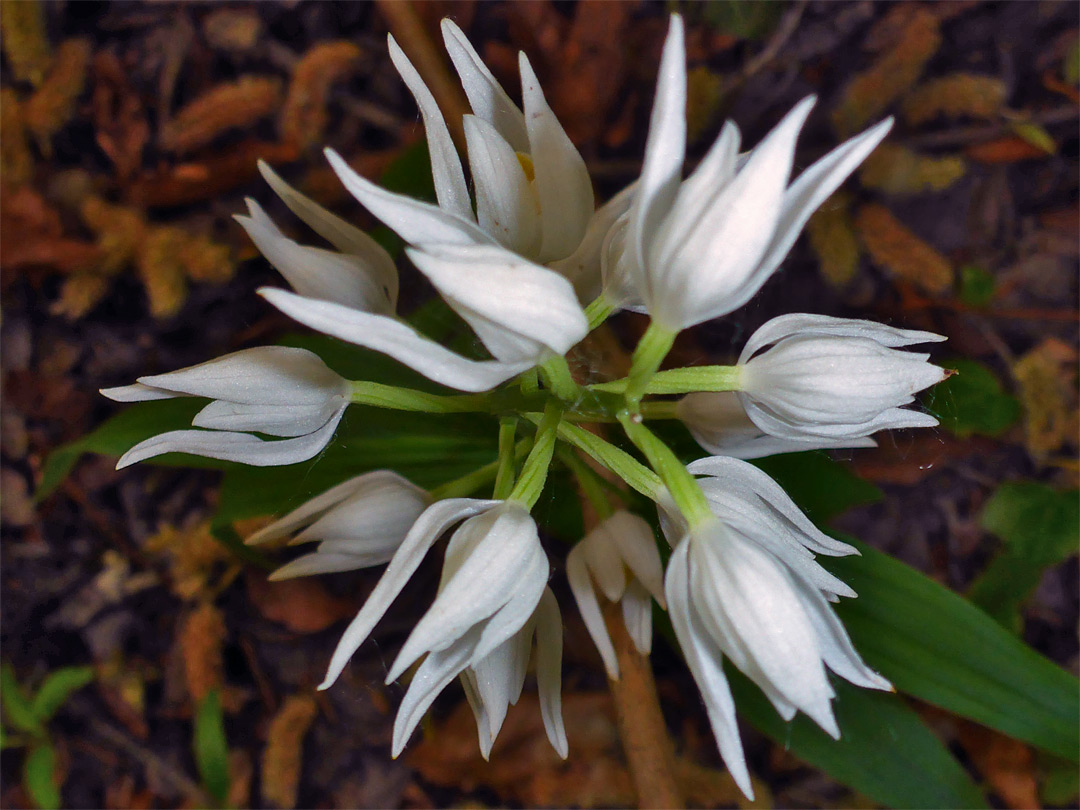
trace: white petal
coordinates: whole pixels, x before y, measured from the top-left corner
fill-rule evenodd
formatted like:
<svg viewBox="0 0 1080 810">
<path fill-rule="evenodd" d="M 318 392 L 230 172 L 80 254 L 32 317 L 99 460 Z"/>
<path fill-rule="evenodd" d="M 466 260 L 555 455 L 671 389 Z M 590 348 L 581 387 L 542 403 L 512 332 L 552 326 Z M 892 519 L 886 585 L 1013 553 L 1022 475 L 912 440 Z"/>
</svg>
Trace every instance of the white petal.
<svg viewBox="0 0 1080 810">
<path fill-rule="evenodd" d="M 512 101 L 482 61 L 458 26 L 448 18 L 443 18 L 441 25 L 445 46 L 461 82 L 473 111 L 476 115 L 494 126 L 501 136 L 517 151 L 528 154 L 529 142 L 524 115 Z"/>
<path fill-rule="evenodd" d="M 613 516 L 600 524 L 579 544 L 582 548 L 585 560 L 591 575 L 608 601 L 617 602 L 621 597 L 626 585 L 626 573 L 622 558 L 619 552 L 615 533 L 620 529 L 620 521 L 616 521 L 614 525 L 609 525 L 614 518 Z"/>
<path fill-rule="evenodd" d="M 216 430 L 248 432 L 255 431 L 279 437 L 295 437 L 309 434 L 321 428 L 345 402 L 344 397 L 332 397 L 322 404 L 294 406 L 284 405 L 243 404 L 217 400 L 210 403 L 192 419 L 192 426 Z"/>
<path fill-rule="evenodd" d="M 315 354 L 303 349 L 278 346 L 267 346 L 238 351 L 207 362 L 164 374 L 140 377 L 138 381 L 145 385 L 182 394 L 249 404 L 284 405 L 322 405 L 332 396 L 345 394 L 345 382 Z"/>
<path fill-rule="evenodd" d="M 391 479 L 383 484 L 372 483 L 329 510 L 297 536 L 293 543 L 300 543 L 315 540 L 332 540 L 341 539 L 352 544 L 357 551 L 369 547 L 379 547 L 400 543 L 411 527 L 431 502 L 426 493 L 410 485 L 406 487 Z"/>
<path fill-rule="evenodd" d="M 749 799 L 753 800 L 754 794 L 739 734 L 733 701 L 720 657 L 711 654 L 703 632 L 694 619 L 694 608 L 690 593 L 690 562 L 688 554 L 690 541 L 687 537 L 676 545 L 668 564 L 665 580 L 665 589 L 672 625 L 689 667 L 705 702 L 708 718 L 718 745 L 719 752 L 736 784 Z"/>
<path fill-rule="evenodd" d="M 445 650 L 430 654 L 417 670 L 402 701 L 394 724 L 391 755 L 395 758 L 400 754 L 412 733 L 439 693 L 463 670 L 475 644 L 475 637 L 470 635 Z"/>
<path fill-rule="evenodd" d="M 299 294 L 333 301 L 367 311 L 389 313 L 393 311 L 391 293 L 372 269 L 361 259 L 352 255 L 301 245 L 283 235 L 256 202 L 249 197 L 247 201 L 252 217 L 234 216 L 270 264 L 274 266 Z"/>
<path fill-rule="evenodd" d="M 479 622 L 492 616 L 515 597 L 517 588 L 525 589 L 535 576 L 522 583 L 523 575 L 533 574 L 534 551 L 540 547 L 535 523 L 525 510 L 512 502 L 505 502 L 497 508 L 464 523 L 452 537 L 447 552 L 448 559 L 454 546 L 472 547 L 467 557 L 449 580 L 444 582 L 433 604 L 413 629 L 387 674 L 387 682 L 393 681 L 425 652 L 444 649 Z M 531 605 L 506 637 L 521 627 L 532 612 Z M 547 570 L 535 572 L 546 582 Z M 500 642 L 490 644 L 489 650 L 497 646 Z"/>
<path fill-rule="evenodd" d="M 102 389 L 98 390 L 102 395 L 114 401 L 121 402 L 133 402 L 157 400 L 175 398 L 184 394 L 157 388 L 139 383 L 129 385 Z"/>
<path fill-rule="evenodd" d="M 399 46 L 392 35 L 388 35 L 388 47 L 391 60 L 415 99 L 422 116 L 426 133 L 435 190 L 440 207 L 445 211 L 467 220 L 473 220 L 472 207 L 461 163 L 442 114 L 435 99 L 419 74 Z"/>
<path fill-rule="evenodd" d="M 940 422 L 930 414 L 904 408 L 891 408 L 872 418 L 861 422 L 846 424 L 815 424 L 797 423 L 777 417 L 777 415 L 749 400 L 745 400 L 748 416 L 765 431 L 782 438 L 803 438 L 809 435 L 835 439 L 861 437 L 881 430 L 936 427 Z"/>
<path fill-rule="evenodd" d="M 257 165 L 263 177 L 291 211 L 341 252 L 353 255 L 360 259 L 382 286 L 387 290 L 392 305 L 396 305 L 398 290 L 398 277 L 393 258 L 379 243 L 362 231 L 319 205 L 284 182 L 265 161 L 260 160 Z"/>
<path fill-rule="evenodd" d="M 663 608 L 666 604 L 663 589 L 663 569 L 652 528 L 641 517 L 621 509 L 607 521 L 609 529 L 622 559 L 637 579 L 652 595 Z"/>
<path fill-rule="evenodd" d="M 797 527 L 806 537 L 804 544 L 813 551 L 830 556 L 845 556 L 859 553 L 854 547 L 826 535 L 817 528 L 798 507 L 782 487 L 763 471 L 746 462 L 722 456 L 715 456 L 699 459 L 687 465 L 687 470 L 695 475 L 708 475 L 721 479 L 725 486 L 757 496 Z"/>
<path fill-rule="evenodd" d="M 527 178 L 515 152 L 491 125 L 479 118 L 470 115 L 463 118 L 470 165 L 476 193 L 478 220 L 481 228 L 509 250 L 527 256 L 538 254 L 542 234 L 539 206 L 535 191 Z"/>
<path fill-rule="evenodd" d="M 415 571 L 430 548 L 449 526 L 462 519 L 490 509 L 499 502 L 460 498 L 440 501 L 431 505 L 415 523 L 362 608 L 345 631 L 333 654 L 326 677 L 318 688 L 324 690 L 334 683 L 355 651 L 363 642 Z"/>
<path fill-rule="evenodd" d="M 408 256 L 453 308 L 470 324 L 493 355 L 503 362 L 531 360 L 535 365 L 548 348 L 556 354 L 564 354 L 588 333 L 588 323 L 570 283 L 560 275 L 495 246 L 433 246 L 426 250 L 407 250 Z"/>
<path fill-rule="evenodd" d="M 568 756 L 568 746 L 561 708 L 562 621 L 557 602 L 550 588 L 545 588 L 538 605 L 536 618 L 537 682 L 542 717 L 549 740 L 560 757 L 564 759 Z"/>
<path fill-rule="evenodd" d="M 467 359 L 420 335 L 407 325 L 388 317 L 365 313 L 333 303 L 304 298 L 283 290 L 262 287 L 258 293 L 281 311 L 305 325 L 329 335 L 388 355 L 434 381 L 458 390 L 476 392 L 488 390 L 535 365 L 537 358 L 507 363 L 495 361 L 478 361 Z"/>
<path fill-rule="evenodd" d="M 529 142 L 529 153 L 535 169 L 535 184 L 540 206 L 542 225 L 542 244 L 537 260 L 542 263 L 567 258 L 580 246 L 594 209 L 594 197 L 590 178 L 584 161 L 548 105 L 527 57 L 522 51 L 519 55 L 523 102 Z"/>
<path fill-rule="evenodd" d="M 246 433 L 196 430 L 173 431 L 150 438 L 132 447 L 117 462 L 117 469 L 166 453 L 177 452 L 257 466 L 275 466 L 299 463 L 315 456 L 329 443 L 345 410 L 344 405 L 322 428 L 305 436 L 268 442 Z"/>
<path fill-rule="evenodd" d="M 593 583 L 586 566 L 582 544 L 578 543 L 566 557 L 566 575 L 572 593 L 577 603 L 580 615 L 601 657 L 609 678 L 618 681 L 619 671 L 616 654 L 600 609 Z"/>
<path fill-rule="evenodd" d="M 489 760 L 490 752 L 495 740 L 491 735 L 487 711 L 479 692 L 476 677 L 471 668 L 467 668 L 460 673 L 460 680 L 468 703 L 473 713 L 477 726 L 480 750 L 485 761 Z"/>
<path fill-rule="evenodd" d="M 523 570 L 519 578 L 520 585 L 510 600 L 485 622 L 481 635 L 481 639 L 474 653 L 474 661 L 478 661 L 522 629 L 533 614 L 550 574 L 550 566 L 546 556 L 538 545 L 532 555 L 529 563 Z"/>
<path fill-rule="evenodd" d="M 470 668 L 473 674 L 476 690 L 484 710 L 488 736 L 493 744 L 503 723 L 509 706 L 512 689 L 516 686 L 513 676 L 514 660 L 516 656 L 516 637 L 508 640 Z M 471 657 L 476 658 L 475 649 Z"/>
<path fill-rule="evenodd" d="M 650 263 L 650 313 L 671 328 L 684 328 L 731 312 L 743 303 L 748 281 L 768 245 L 777 222 L 794 155 L 795 142 L 815 100 L 812 96 L 795 106 L 753 151 L 745 166 L 702 211 L 689 229 L 670 218 L 666 219 L 647 259 Z"/>
<path fill-rule="evenodd" d="M 763 347 L 796 334 L 812 334 L 825 336 L 867 338 L 888 347 L 900 347 L 921 343 L 946 341 L 946 337 L 925 331 L 905 330 L 866 320 L 839 318 L 822 315 L 793 313 L 772 318 L 756 330 L 740 353 L 739 364 L 743 365 Z"/>
<path fill-rule="evenodd" d="M 648 249 L 661 222 L 670 209 L 678 190 L 685 153 L 687 88 L 683 21 L 680 15 L 672 14 L 659 68 L 656 93 L 651 115 L 641 176 L 630 210 L 629 240 L 626 249 L 634 255 L 633 265 L 641 275 L 637 280 L 637 286 L 651 303 L 654 293 L 648 273 Z"/>
<path fill-rule="evenodd" d="M 621 602 L 624 623 L 628 633 L 636 648 L 642 655 L 647 656 L 651 651 L 652 629 L 652 598 L 648 591 L 636 580 L 632 580 L 629 584 Z"/>
<path fill-rule="evenodd" d="M 267 578 L 271 581 L 278 581 L 305 576 L 354 570 L 381 564 L 385 559 L 380 562 L 367 561 L 352 554 L 333 553 L 325 552 L 320 550 L 297 558 L 276 570 Z"/>
<path fill-rule="evenodd" d="M 592 215 L 580 244 L 573 254 L 564 259 L 548 263 L 548 266 L 572 282 L 580 302 L 589 303 L 601 293 L 603 281 L 601 264 L 603 249 L 607 236 L 617 220 L 627 212 L 637 187 L 636 181 L 620 191 Z"/>
<path fill-rule="evenodd" d="M 772 240 L 754 274 L 762 279 L 754 284 L 759 288 L 784 259 L 811 215 L 870 154 L 885 137 L 894 122 L 889 117 L 872 128 L 840 145 L 804 171 L 785 193 L 780 217 Z"/>
<path fill-rule="evenodd" d="M 349 192 L 363 205 L 407 242 L 414 245 L 435 244 L 489 244 L 494 241 L 488 236 L 471 220 L 443 210 L 437 206 L 386 190 L 360 176 L 334 150 L 327 148 L 325 153 L 334 170 Z"/>
<path fill-rule="evenodd" d="M 281 518 L 247 538 L 246 544 L 255 545 L 289 534 L 299 527 L 312 520 L 356 491 L 361 490 L 371 482 L 378 482 L 387 477 L 397 479 L 405 486 L 414 486 L 409 482 L 391 471 L 381 470 L 360 475 L 340 483 L 307 501 Z"/>
</svg>

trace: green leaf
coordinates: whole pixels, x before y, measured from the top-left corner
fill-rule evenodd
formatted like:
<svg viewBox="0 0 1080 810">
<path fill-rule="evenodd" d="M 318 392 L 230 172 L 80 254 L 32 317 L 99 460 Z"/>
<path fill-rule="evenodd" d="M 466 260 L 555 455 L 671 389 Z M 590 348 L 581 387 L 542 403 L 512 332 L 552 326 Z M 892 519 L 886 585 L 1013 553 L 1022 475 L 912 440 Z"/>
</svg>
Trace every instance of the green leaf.
<svg viewBox="0 0 1080 810">
<path fill-rule="evenodd" d="M 1056 154 L 1058 147 L 1053 138 L 1043 126 L 1037 123 L 1029 121 L 1012 121 L 1009 125 L 1014 134 L 1031 145 L 1051 155 Z"/>
<path fill-rule="evenodd" d="M 384 189 L 427 202 L 436 203 L 436 195 L 429 153 L 426 139 L 420 139 L 402 151 L 382 173 L 379 184 Z"/>
<path fill-rule="evenodd" d="M 799 715 L 790 723 L 783 721 L 758 687 L 725 660 L 725 668 L 739 715 L 795 756 L 847 786 L 884 805 L 900 808 L 986 807 L 985 798 L 942 743 L 897 695 L 858 688 L 836 677 L 830 679 L 838 697 L 832 703 L 842 735 L 838 741 L 831 738 L 807 717 Z M 655 627 L 679 651 L 667 613 L 658 610 L 654 611 Z"/>
<path fill-rule="evenodd" d="M 1069 49 L 1063 62 L 1063 79 L 1070 84 L 1075 85 L 1080 84 L 1080 39 L 1075 39 Z"/>
<path fill-rule="evenodd" d="M 967 359 L 953 359 L 942 362 L 943 367 L 955 369 L 958 373 L 936 386 L 928 397 L 931 410 L 939 417 L 943 427 L 963 439 L 976 434 L 995 437 L 1000 435 L 1015 423 L 1020 417 L 1020 405 L 1016 398 L 1004 392 L 998 379 L 990 369 L 975 361 Z"/>
<path fill-rule="evenodd" d="M 988 271 L 976 265 L 964 265 L 960 271 L 960 282 L 959 297 L 962 302 L 970 307 L 981 308 L 988 305 L 996 292 L 996 286 L 995 277 Z"/>
<path fill-rule="evenodd" d="M 758 2 L 754 0 L 714 0 L 713 2 L 701 4 L 700 8 L 706 21 L 720 32 L 742 39 L 756 40 L 764 38 L 777 24 L 785 8 L 785 4 L 780 2 Z"/>
<path fill-rule="evenodd" d="M 136 403 L 127 407 L 85 436 L 54 450 L 46 459 L 35 499 L 39 502 L 50 495 L 68 475 L 82 454 L 91 452 L 106 455 L 119 456 L 139 442 L 152 436 L 170 430 L 190 428 L 192 418 L 205 404 L 205 400 L 184 398 Z M 155 463 L 168 463 L 182 457 L 171 454 L 169 459 L 158 459 Z M 196 462 L 189 466 L 213 466 Z"/>
<path fill-rule="evenodd" d="M 224 728 L 224 720 L 217 689 L 210 691 L 200 704 L 195 718 L 193 747 L 198 773 L 207 791 L 222 805 L 227 797 L 230 784 L 228 757 L 228 746 Z"/>
<path fill-rule="evenodd" d="M 74 692 L 92 682 L 94 678 L 94 670 L 88 666 L 63 667 L 48 675 L 32 699 L 32 710 L 41 722 L 47 722 L 70 696 Z"/>
<path fill-rule="evenodd" d="M 727 666 L 727 674 L 740 714 L 776 743 L 843 784 L 884 805 L 900 808 L 979 808 L 988 806 L 984 796 L 941 741 L 929 730 L 916 713 L 895 695 L 856 687 L 838 678 L 831 679 L 837 695 L 832 705 L 843 736 L 835 741 L 805 716 L 799 715 L 790 724 L 783 721 L 759 689 L 733 667 Z"/>
<path fill-rule="evenodd" d="M 835 608 L 865 660 L 908 694 L 1050 752 L 1076 760 L 1080 755 L 1080 731 L 1075 720 L 1080 714 L 1080 685 L 1076 678 L 1024 644 L 971 603 L 912 568 L 852 538 L 841 537 L 861 550 L 862 557 L 818 558 L 823 565 L 850 585 L 860 597 L 842 600 Z"/>
<path fill-rule="evenodd" d="M 981 518 L 982 526 L 1002 539 L 1005 547 L 991 561 L 971 586 L 967 596 L 1010 630 L 1019 634 L 1023 626 L 1021 608 L 1037 587 L 1045 569 L 1064 561 L 1077 552 L 1076 539 L 1080 534 L 1080 504 L 1077 491 L 1059 492 L 1045 485 L 1030 481 L 1003 484 L 986 504 Z"/>
<path fill-rule="evenodd" d="M 34 711 L 31 702 L 17 681 L 11 665 L 5 663 L 0 669 L 0 698 L 4 711 L 3 720 L 10 727 L 38 736 L 45 735 L 44 726 Z"/>
<path fill-rule="evenodd" d="M 1047 755 L 1041 755 L 1038 762 L 1041 775 L 1040 796 L 1044 805 L 1064 807 L 1075 806 L 1080 795 L 1080 771 L 1074 762 Z"/>
<path fill-rule="evenodd" d="M 51 744 L 46 741 L 38 744 L 29 752 L 24 761 L 23 786 L 37 807 L 47 810 L 57 810 L 61 805 L 60 789 L 55 779 L 55 755 Z"/>
<path fill-rule="evenodd" d="M 845 465 L 832 459 L 823 452 L 813 451 L 773 456 L 751 462 L 782 485 L 794 502 L 815 522 L 824 523 L 834 516 L 856 506 L 879 501 L 883 494 L 878 487 L 858 477 Z"/>
</svg>

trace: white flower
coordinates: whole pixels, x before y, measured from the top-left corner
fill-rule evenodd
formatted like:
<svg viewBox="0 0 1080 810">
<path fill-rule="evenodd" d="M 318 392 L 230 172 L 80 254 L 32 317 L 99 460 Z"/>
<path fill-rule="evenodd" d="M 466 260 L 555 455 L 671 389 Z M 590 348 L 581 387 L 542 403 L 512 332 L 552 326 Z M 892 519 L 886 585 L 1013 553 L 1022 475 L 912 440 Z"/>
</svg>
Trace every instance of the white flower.
<svg viewBox="0 0 1080 810">
<path fill-rule="evenodd" d="M 802 710 L 834 738 L 841 735 L 830 707 L 834 692 L 826 676 L 826 667 L 855 685 L 889 691 L 891 684 L 864 664 L 827 601 L 856 594 L 813 561 L 813 551 L 834 555 L 857 553 L 854 549 L 818 532 L 771 479 L 752 466 L 737 459 L 718 457 L 699 460 L 687 468 L 692 472 L 715 476 L 700 481 L 716 519 L 689 529 L 668 515 L 664 528 L 674 548 L 664 580 L 670 617 L 692 673 L 702 693 L 719 750 L 735 781 L 749 798 L 753 795 L 735 717 L 735 709 L 721 661 L 726 656 L 762 689 L 784 720 L 790 720 Z"/>
<path fill-rule="evenodd" d="M 290 187 L 265 164 L 259 165 L 264 177 L 292 210 L 341 252 L 301 245 L 283 235 L 255 201 L 248 200 L 251 217 L 237 217 L 259 249 L 298 293 L 266 288 L 259 293 L 289 316 L 319 331 L 389 355 L 435 381 L 461 390 L 484 391 L 537 364 L 550 353 L 562 354 L 585 335 L 588 327 L 571 285 L 564 278 L 492 244 L 432 245 L 422 254 L 410 250 L 409 255 L 448 302 L 472 326 L 496 360 L 478 361 L 459 356 L 416 332 L 393 314 L 399 285 L 391 256 L 369 237 Z"/>
<path fill-rule="evenodd" d="M 623 228 L 625 232 L 612 244 L 615 254 L 606 260 L 605 295 L 616 304 L 641 302 L 654 321 L 674 332 L 731 312 L 750 300 L 781 263 L 811 214 L 877 146 L 891 126 L 891 118 L 848 141 L 803 171 L 789 187 L 796 138 L 816 99 L 805 98 L 746 157 L 738 156 L 740 135 L 734 123 L 726 123 L 717 140 L 693 174 L 681 182 L 686 136 L 686 74 L 682 19 L 674 14 L 663 53 L 641 177 Z"/>
<path fill-rule="evenodd" d="M 898 329 L 868 321 L 844 319 L 818 315 L 791 314 L 775 318 L 756 330 L 739 357 L 742 383 L 739 395 L 748 417 L 765 433 L 783 439 L 805 440 L 811 436 L 840 441 L 861 437 L 882 429 L 935 426 L 939 423 L 931 415 L 901 407 L 914 401 L 914 394 L 945 379 L 947 371 L 928 362 L 929 354 L 901 351 L 893 347 L 946 340 L 941 336 L 928 332 Z"/>
<path fill-rule="evenodd" d="M 293 560 L 273 573 L 270 578 L 278 580 L 307 575 L 360 569 L 384 564 L 390 560 L 416 521 L 432 501 L 426 492 L 392 471 L 380 470 L 359 475 L 335 486 L 247 538 L 247 545 L 263 544 L 300 531 L 288 545 L 319 541 L 315 551 Z"/>
<path fill-rule="evenodd" d="M 407 638 L 388 674 L 387 683 L 396 679 L 422 656 L 424 660 L 414 676 L 396 722 L 393 747 L 396 756 L 435 697 L 453 679 L 473 667 L 473 675 L 498 673 L 504 680 L 499 693 L 516 698 L 518 670 L 502 656 L 520 653 L 531 641 L 530 621 L 535 617 L 539 656 L 541 699 L 553 744 L 565 754 L 565 742 L 559 715 L 559 679 L 554 675 L 561 652 L 561 641 L 556 645 L 551 636 L 554 631 L 550 606 L 540 608 L 550 567 L 539 541 L 536 525 L 525 507 L 513 501 L 450 499 L 434 503 L 417 519 L 359 613 L 346 630 L 333 655 L 322 689 L 333 684 L 356 649 L 361 645 L 442 532 L 458 521 L 468 518 L 453 534 L 447 547 L 438 596 Z M 491 740 L 498 729 L 501 698 L 486 690 L 481 696 Z"/>
<path fill-rule="evenodd" d="M 664 608 L 663 569 L 652 530 L 643 519 L 626 511 L 618 511 L 601 523 L 573 548 L 567 557 L 566 569 L 568 581 L 586 627 L 598 649 L 610 679 L 618 680 L 619 672 L 616 654 L 597 600 L 595 583 L 608 601 L 621 603 L 624 622 L 631 638 L 641 655 L 648 655 L 651 649 L 652 627 L 652 597 Z"/>
<path fill-rule="evenodd" d="M 875 447 L 877 442 L 866 437 L 839 438 L 835 439 L 812 436 L 797 438 L 781 438 L 769 435 L 750 420 L 736 392 L 694 392 L 683 397 L 676 406 L 677 414 L 702 448 L 712 454 L 744 459 L 754 459 L 777 454 L 819 449 Z"/>
<path fill-rule="evenodd" d="M 164 374 L 140 377 L 134 385 L 105 389 L 100 392 L 114 401 L 129 402 L 191 396 L 213 399 L 192 421 L 195 427 L 208 429 L 172 431 L 148 439 L 132 447 L 118 460 L 117 469 L 165 453 L 180 452 L 257 466 L 294 464 L 312 458 L 328 444 L 349 402 L 347 382 L 329 368 L 318 356 L 304 349 L 277 346 L 242 350 L 201 364 Z M 270 442 L 250 434 L 248 430 L 284 438 Z"/>
</svg>

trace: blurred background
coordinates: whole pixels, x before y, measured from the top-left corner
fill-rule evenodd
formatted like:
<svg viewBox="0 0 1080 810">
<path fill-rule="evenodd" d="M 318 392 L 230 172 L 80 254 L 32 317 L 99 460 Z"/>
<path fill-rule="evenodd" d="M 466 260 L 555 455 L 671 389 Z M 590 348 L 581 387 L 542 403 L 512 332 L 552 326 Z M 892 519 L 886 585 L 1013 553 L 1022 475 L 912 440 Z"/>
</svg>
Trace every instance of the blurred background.
<svg viewBox="0 0 1080 810">
<path fill-rule="evenodd" d="M 510 715 L 489 765 L 479 757 L 473 721 L 459 689 L 447 689 L 405 756 L 391 761 L 388 738 L 401 688 L 382 684 L 388 663 L 437 582 L 438 565 L 427 565 L 334 690 L 314 693 L 341 630 L 378 576 L 378 571 L 271 584 L 256 561 L 239 557 L 210 533 L 221 473 L 144 465 L 117 474 L 109 449 L 76 441 L 120 409 L 96 391 L 275 339 L 296 328 L 253 293 L 259 285 L 281 283 L 231 218 L 251 195 L 294 237 L 304 235 L 255 172 L 263 158 L 308 195 L 393 241 L 338 183 L 320 152 L 331 145 L 364 175 L 419 197 L 432 195 L 420 116 L 386 55 L 388 29 L 410 54 L 434 53 L 449 70 L 438 39 L 439 19 L 453 17 L 512 96 L 520 98 L 515 52 L 528 52 L 550 103 L 588 164 L 602 200 L 638 175 L 667 13 L 681 9 L 688 23 L 690 158 L 699 159 L 729 116 L 752 146 L 800 97 L 820 97 L 800 142 L 795 171 L 886 114 L 898 119 L 890 138 L 815 216 L 781 271 L 743 311 L 680 336 L 673 359 L 680 364 L 729 362 L 752 330 L 774 315 L 797 311 L 868 318 L 949 336 L 934 360 L 961 371 L 922 400 L 941 428 L 885 436 L 877 449 L 819 455 L 786 466 L 787 483 L 814 519 L 862 539 L 968 598 L 1045 656 L 1075 674 L 1078 667 L 1077 487 L 1078 145 L 1080 8 L 1074 2 L 601 2 L 252 3 L 4 2 L 0 2 L 0 283 L 2 287 L 2 640 L 5 748 L 0 756 L 3 807 L 200 807 L 211 802 L 258 807 L 625 806 L 634 802 L 599 658 L 565 599 L 564 703 L 572 754 L 564 764 L 548 748 L 530 690 Z M 1076 806 L 1076 767 L 970 721 L 906 698 L 996 807 Z M 747 805 L 723 773 L 696 689 L 676 652 L 658 638 L 652 661 L 691 806 Z M 744 737 L 761 807 L 872 807 L 882 803 L 747 726 Z M 619 365 L 646 322 L 627 314 L 613 322 L 613 339 L 576 357 L 585 377 Z M 403 312 L 431 296 L 418 274 L 404 268 Z M 231 526 L 243 538 L 258 523 Z"/>
</svg>

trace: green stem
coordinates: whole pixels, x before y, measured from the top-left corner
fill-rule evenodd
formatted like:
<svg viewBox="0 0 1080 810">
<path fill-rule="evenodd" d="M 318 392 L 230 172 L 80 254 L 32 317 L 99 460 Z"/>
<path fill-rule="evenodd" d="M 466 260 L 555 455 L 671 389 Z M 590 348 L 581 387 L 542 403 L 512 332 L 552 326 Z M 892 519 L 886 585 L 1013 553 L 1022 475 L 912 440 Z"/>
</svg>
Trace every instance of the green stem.
<svg viewBox="0 0 1080 810">
<path fill-rule="evenodd" d="M 538 371 L 535 367 L 522 373 L 519 377 L 521 392 L 525 395 L 529 395 L 534 394 L 539 391 L 539 380 Z"/>
<path fill-rule="evenodd" d="M 501 417 L 498 440 L 499 457 L 497 471 L 492 498 L 497 499 L 505 499 L 513 489 L 515 468 L 514 440 L 518 421 L 517 417 Z"/>
<path fill-rule="evenodd" d="M 612 472 L 634 489 L 654 501 L 663 488 L 663 483 L 654 472 L 637 461 L 634 457 L 589 431 L 563 421 L 559 426 L 558 431 L 559 438 L 578 448 Z M 525 418 L 536 423 L 541 419 L 538 414 L 524 414 Z"/>
<path fill-rule="evenodd" d="M 546 383 L 556 396 L 564 402 L 570 404 L 574 403 L 580 396 L 581 390 L 578 384 L 574 381 L 565 357 L 552 354 L 539 366 L 542 375 Z"/>
<path fill-rule="evenodd" d="M 577 480 L 581 491 L 589 502 L 596 514 L 598 519 L 602 521 L 614 514 L 614 509 L 606 494 L 603 481 L 577 454 L 565 447 L 561 447 L 558 452 L 559 458 L 568 468 Z"/>
<path fill-rule="evenodd" d="M 349 381 L 350 400 L 354 404 L 360 404 L 389 409 L 433 413 L 458 413 L 490 410 L 491 400 L 487 395 L 440 395 L 367 381 Z"/>
<path fill-rule="evenodd" d="M 657 372 L 645 387 L 645 394 L 678 394 L 698 392 L 716 392 L 741 390 L 742 366 L 723 366 L 715 365 L 673 369 Z M 589 391 L 621 393 L 626 390 L 629 380 L 623 379 L 588 386 Z"/>
<path fill-rule="evenodd" d="M 433 500 L 464 497 L 472 494 L 496 478 L 501 460 L 496 460 L 458 478 L 440 485 L 429 491 Z M 524 457 L 531 447 L 533 442 L 533 437 L 521 439 L 514 447 L 514 462 Z"/>
<path fill-rule="evenodd" d="M 640 406 L 642 417 L 646 419 L 679 419 L 678 409 L 678 401 L 674 400 L 659 400 L 657 401 L 648 401 L 642 402 Z"/>
<path fill-rule="evenodd" d="M 640 340 L 632 356 L 630 373 L 627 379 L 625 394 L 627 405 L 631 412 L 637 412 L 642 397 L 646 391 L 647 387 L 672 346 L 676 333 L 652 321 Z"/>
<path fill-rule="evenodd" d="M 640 415 L 624 411 L 619 414 L 619 420 L 631 441 L 642 451 L 668 490 L 673 500 L 692 528 L 706 521 L 715 520 L 704 494 L 696 480 L 667 445 L 642 424 Z"/>
<path fill-rule="evenodd" d="M 602 294 L 592 301 L 585 309 L 585 314 L 588 321 L 588 327 L 590 331 L 596 328 L 606 320 L 615 310 L 615 306 Z"/>
<path fill-rule="evenodd" d="M 555 445 L 563 409 L 562 403 L 554 399 L 549 401 L 538 425 L 532 449 L 525 461 L 521 474 L 508 499 L 520 503 L 530 510 L 538 499 L 546 481 Z"/>
</svg>

